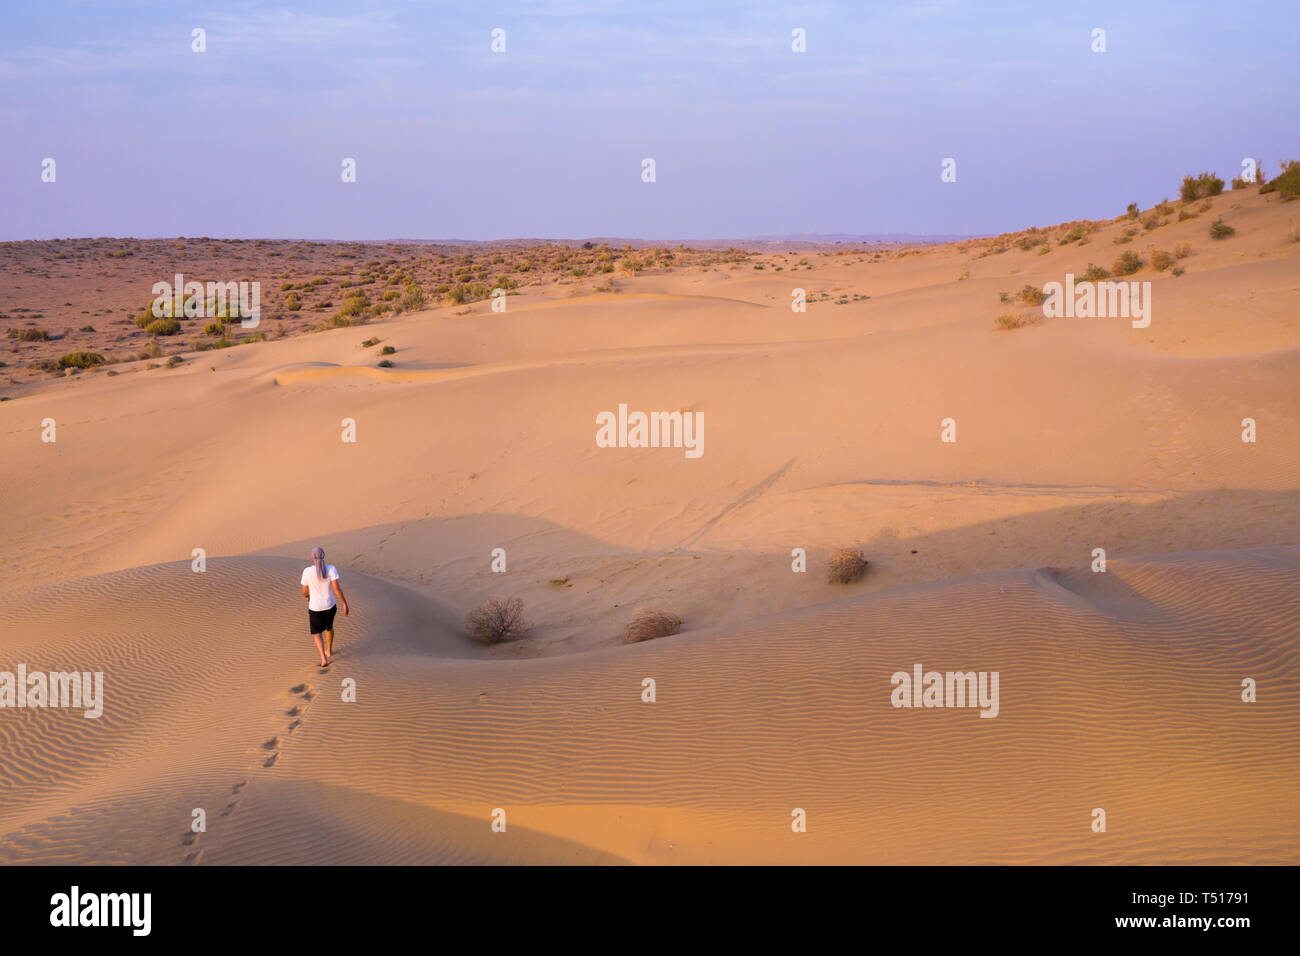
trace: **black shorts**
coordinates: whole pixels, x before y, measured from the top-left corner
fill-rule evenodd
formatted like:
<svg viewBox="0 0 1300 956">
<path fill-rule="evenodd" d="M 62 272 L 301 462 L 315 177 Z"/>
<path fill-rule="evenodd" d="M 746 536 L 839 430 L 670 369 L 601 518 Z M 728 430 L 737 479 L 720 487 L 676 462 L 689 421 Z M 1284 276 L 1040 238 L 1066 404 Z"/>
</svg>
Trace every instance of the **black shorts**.
<svg viewBox="0 0 1300 956">
<path fill-rule="evenodd" d="M 312 635 L 319 634 L 327 630 L 333 630 L 334 620 L 337 609 L 337 604 L 324 611 L 309 610 L 309 628 Z"/>
</svg>

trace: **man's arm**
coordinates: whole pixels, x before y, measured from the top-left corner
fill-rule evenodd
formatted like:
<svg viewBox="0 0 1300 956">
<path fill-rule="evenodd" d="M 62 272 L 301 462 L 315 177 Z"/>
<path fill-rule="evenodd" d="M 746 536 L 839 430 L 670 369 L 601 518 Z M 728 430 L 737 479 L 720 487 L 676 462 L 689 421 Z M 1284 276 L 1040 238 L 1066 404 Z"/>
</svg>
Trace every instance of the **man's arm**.
<svg viewBox="0 0 1300 956">
<path fill-rule="evenodd" d="M 348 603 L 344 595 L 338 579 L 332 579 L 332 586 L 342 608 L 344 615 L 348 617 L 349 611 Z"/>
</svg>

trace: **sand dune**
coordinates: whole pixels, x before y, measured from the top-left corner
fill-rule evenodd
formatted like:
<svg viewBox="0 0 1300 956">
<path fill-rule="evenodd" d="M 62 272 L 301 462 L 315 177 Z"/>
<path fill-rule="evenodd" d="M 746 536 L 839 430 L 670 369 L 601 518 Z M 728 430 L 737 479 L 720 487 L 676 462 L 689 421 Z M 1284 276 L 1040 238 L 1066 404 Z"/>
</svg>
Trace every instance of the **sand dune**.
<svg viewBox="0 0 1300 956">
<path fill-rule="evenodd" d="M 101 721 L 27 710 L 5 724 L 4 861 L 275 863 L 627 861 L 1032 862 L 1156 862 L 1177 846 L 1184 862 L 1294 862 L 1300 842 L 1293 786 L 1300 704 L 1292 674 L 1299 663 L 1300 549 L 1278 548 L 1114 562 L 1105 576 L 1044 570 L 990 574 L 865 596 L 630 647 L 539 660 L 495 661 L 462 640 L 441 609 L 417 592 L 358 575 L 350 585 L 361 613 L 342 624 L 342 657 L 327 676 L 304 664 L 301 644 L 284 637 L 302 629 L 280 586 L 297 564 L 287 559 L 248 558 L 214 562 L 203 576 L 175 564 L 114 574 L 13 599 L 14 623 L 26 638 L 10 652 L 52 667 L 97 660 L 110 677 Z M 990 668 L 1001 673 L 1000 714 L 986 721 L 974 710 L 908 711 L 891 707 L 889 675 L 916 662 L 938 669 Z M 207 808 L 211 829 L 187 843 L 192 808 Z M 79 623 L 95 613 L 115 639 L 106 646 Z M 1247 707 L 1238 700 L 1243 675 L 1258 681 L 1261 700 Z M 810 830 L 797 838 L 788 828 L 792 807 L 808 810 Z M 1090 833 L 1088 816 L 1097 805 L 1108 811 L 1108 833 Z M 488 817 L 497 806 L 507 813 L 507 833 L 491 834 Z M 341 678 L 356 680 L 356 702 L 341 700 Z M 640 700 L 645 677 L 656 680 L 656 702 Z M 141 623 L 141 606 L 159 608 L 153 629 Z"/>
<path fill-rule="evenodd" d="M 1123 221 L 1044 254 L 969 242 L 892 254 L 762 256 L 767 268 L 689 268 L 622 280 L 616 293 L 556 285 L 526 289 L 497 314 L 485 303 L 191 356 L 177 368 L 90 374 L 15 390 L 0 406 L 0 534 L 4 555 L 0 666 L 104 671 L 104 717 L 49 710 L 0 710 L 0 861 L 188 863 L 499 862 L 1300 862 L 1296 674 L 1300 619 L 1300 286 L 1286 208 L 1268 196 L 1217 196 L 1215 211 L 1134 239 L 1135 248 L 1193 242 L 1185 276 L 1151 272 L 1153 323 L 1138 330 L 1122 319 L 1049 319 L 1008 333 L 994 328 L 1000 296 L 1112 258 Z M 314 665 L 296 580 L 316 543 L 340 566 L 357 612 L 340 624 L 343 657 L 324 675 Z M 1000 715 L 891 707 L 890 675 L 917 665 L 1001 674 Z M 597 448 L 595 415 L 617 407 L 704 413 L 703 451 Z M 463 615 L 491 594 L 520 595 L 535 629 L 527 640 L 483 648 L 464 635 Z M 682 635 L 623 646 L 621 627 L 641 607 L 669 607 L 687 622 Z M 872 564 L 866 579 L 848 586 L 826 582 L 825 551 L 862 546 Z M 1221 213 L 1238 231 L 1212 244 L 1204 226 Z M 209 830 L 191 840 L 190 812 L 204 807 Z M 812 295 L 806 314 L 789 310 L 794 286 Z M 791 573 L 793 548 L 807 549 L 809 573 Z M 794 807 L 808 811 L 808 833 L 790 832 Z M 1240 701 L 1244 677 L 1258 681 L 1258 702 Z M 1093 808 L 1106 808 L 1108 832 L 1090 831 Z M 957 442 L 940 442 L 940 421 L 955 418 Z M 382 369 L 370 337 L 397 349 Z M 506 574 L 490 570 L 493 548 L 508 553 Z M 657 681 L 657 702 L 640 701 L 644 677 Z M 509 817 L 505 835 L 488 827 L 496 807 Z M 1106 574 L 1091 571 L 1095 548 L 1107 551 Z M 1244 418 L 1257 422 L 1258 441 L 1241 441 Z M 356 702 L 341 700 L 343 678 L 356 680 Z M 41 442 L 45 419 L 57 422 L 57 442 Z M 206 552 L 207 571 L 191 571 L 194 548 Z"/>
</svg>

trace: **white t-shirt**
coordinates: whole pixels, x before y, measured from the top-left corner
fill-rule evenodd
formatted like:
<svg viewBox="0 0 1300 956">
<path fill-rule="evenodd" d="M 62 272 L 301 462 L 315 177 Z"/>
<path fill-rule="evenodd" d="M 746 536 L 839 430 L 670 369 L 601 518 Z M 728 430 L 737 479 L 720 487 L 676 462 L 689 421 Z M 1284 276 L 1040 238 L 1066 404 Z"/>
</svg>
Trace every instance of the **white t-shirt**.
<svg viewBox="0 0 1300 956">
<path fill-rule="evenodd" d="M 335 606 L 335 599 L 330 582 L 339 579 L 338 569 L 332 564 L 326 564 L 326 580 L 320 580 L 314 564 L 305 569 L 302 574 L 301 583 L 310 589 L 309 609 L 315 611 L 323 611 Z"/>
</svg>

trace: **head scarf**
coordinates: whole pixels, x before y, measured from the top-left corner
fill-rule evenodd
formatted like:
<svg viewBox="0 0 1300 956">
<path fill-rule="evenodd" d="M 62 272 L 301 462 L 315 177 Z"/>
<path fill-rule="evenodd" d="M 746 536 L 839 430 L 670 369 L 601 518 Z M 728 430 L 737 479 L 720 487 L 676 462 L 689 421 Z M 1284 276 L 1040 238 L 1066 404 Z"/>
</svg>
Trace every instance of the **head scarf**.
<svg viewBox="0 0 1300 956">
<path fill-rule="evenodd" d="M 313 548 L 311 554 L 319 580 L 325 580 L 327 576 L 325 560 L 325 554 L 324 549 L 318 546 Z"/>
</svg>

